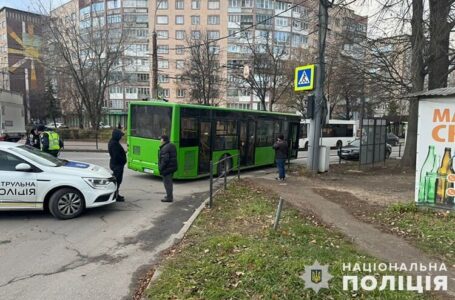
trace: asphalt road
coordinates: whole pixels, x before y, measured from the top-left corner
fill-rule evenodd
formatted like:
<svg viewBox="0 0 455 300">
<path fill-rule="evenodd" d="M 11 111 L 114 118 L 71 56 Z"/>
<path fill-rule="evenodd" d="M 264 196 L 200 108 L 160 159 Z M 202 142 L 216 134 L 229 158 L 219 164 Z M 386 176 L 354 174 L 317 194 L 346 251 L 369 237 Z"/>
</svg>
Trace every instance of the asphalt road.
<svg viewBox="0 0 455 300">
<path fill-rule="evenodd" d="M 159 202 L 164 195 L 164 190 L 161 180 L 145 174 L 141 174 L 125 169 L 124 181 L 120 191 L 126 197 L 126 202 L 89 210 L 77 219 L 60 221 L 43 212 L 0 212 L 0 299 L 66 299 L 129 299 L 133 293 L 138 279 L 147 272 L 155 261 L 159 252 L 168 247 L 173 240 L 172 235 L 178 232 L 194 211 L 207 196 L 208 180 L 180 182 L 175 183 L 175 202 L 171 204 Z M 63 154 L 64 158 L 94 163 L 106 167 L 108 166 L 108 153 L 68 153 Z"/>
</svg>

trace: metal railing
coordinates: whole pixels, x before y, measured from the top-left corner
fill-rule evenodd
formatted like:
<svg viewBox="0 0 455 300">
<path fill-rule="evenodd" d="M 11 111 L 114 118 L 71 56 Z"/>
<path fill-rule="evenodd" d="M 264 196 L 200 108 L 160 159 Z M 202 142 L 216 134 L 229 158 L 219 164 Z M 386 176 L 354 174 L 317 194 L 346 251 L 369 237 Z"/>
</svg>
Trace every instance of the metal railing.
<svg viewBox="0 0 455 300">
<path fill-rule="evenodd" d="M 240 179 L 240 155 L 234 155 L 232 156 L 226 156 L 220 160 L 216 162 L 210 161 L 210 185 L 209 194 L 210 192 L 209 201 L 209 208 L 213 207 L 212 206 L 213 198 L 214 194 L 213 189 L 213 184 L 223 177 L 224 177 L 224 190 L 227 190 L 227 178 L 229 173 L 234 170 L 233 163 L 231 165 L 231 168 L 227 169 L 227 161 L 232 161 L 233 162 L 233 158 L 237 157 L 237 178 Z M 218 177 L 214 178 L 214 166 L 219 166 L 220 163 L 223 163 L 223 172 L 217 172 Z"/>
</svg>

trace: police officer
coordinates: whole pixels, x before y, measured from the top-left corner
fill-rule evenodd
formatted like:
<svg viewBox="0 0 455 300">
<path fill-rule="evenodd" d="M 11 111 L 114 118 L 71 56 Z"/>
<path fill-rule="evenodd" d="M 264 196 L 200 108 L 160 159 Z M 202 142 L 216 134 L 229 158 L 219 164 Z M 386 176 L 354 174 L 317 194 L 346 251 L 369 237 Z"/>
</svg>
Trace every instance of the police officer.
<svg viewBox="0 0 455 300">
<path fill-rule="evenodd" d="M 63 149 L 63 143 L 58 133 L 50 130 L 44 130 L 46 131 L 42 131 L 40 135 L 41 151 L 48 153 L 54 156 L 55 157 L 57 157 L 59 152 L 62 147 Z M 40 132 L 39 128 L 38 131 Z"/>
</svg>

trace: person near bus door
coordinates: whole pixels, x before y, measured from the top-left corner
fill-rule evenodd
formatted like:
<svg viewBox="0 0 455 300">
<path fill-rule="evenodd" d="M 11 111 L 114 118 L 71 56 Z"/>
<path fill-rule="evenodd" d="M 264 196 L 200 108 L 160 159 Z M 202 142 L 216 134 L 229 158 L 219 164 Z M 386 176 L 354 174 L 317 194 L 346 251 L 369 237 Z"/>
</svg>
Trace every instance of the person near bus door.
<svg viewBox="0 0 455 300">
<path fill-rule="evenodd" d="M 63 147 L 63 142 L 60 137 L 58 133 L 51 130 L 48 130 L 44 129 L 44 126 L 38 128 L 38 132 L 40 132 L 40 143 L 41 151 L 47 153 L 48 153 L 57 158 L 58 154 Z"/>
<path fill-rule="evenodd" d="M 169 137 L 166 135 L 161 135 L 161 144 L 159 152 L 159 171 L 163 179 L 164 186 L 166 191 L 166 197 L 160 201 L 164 202 L 173 202 L 173 174 L 178 170 L 177 161 L 177 155 L 176 146 L 169 142 Z"/>
<path fill-rule="evenodd" d="M 125 134 L 119 129 L 114 129 L 112 133 L 112 137 L 108 144 L 108 150 L 110 157 L 110 162 L 109 166 L 112 171 L 117 183 L 117 191 L 116 195 L 117 202 L 122 202 L 125 200 L 124 197 L 119 194 L 119 188 L 123 180 L 124 167 L 127 161 L 126 157 L 126 153 L 121 144 L 120 143 L 121 138 Z"/>
<path fill-rule="evenodd" d="M 275 179 L 280 181 L 284 181 L 286 176 L 285 175 L 285 162 L 288 156 L 288 147 L 287 143 L 284 139 L 284 137 L 281 133 L 278 137 L 277 141 L 274 143 L 273 147 L 275 151 L 276 156 L 275 157 L 279 175 L 279 177 Z"/>
</svg>

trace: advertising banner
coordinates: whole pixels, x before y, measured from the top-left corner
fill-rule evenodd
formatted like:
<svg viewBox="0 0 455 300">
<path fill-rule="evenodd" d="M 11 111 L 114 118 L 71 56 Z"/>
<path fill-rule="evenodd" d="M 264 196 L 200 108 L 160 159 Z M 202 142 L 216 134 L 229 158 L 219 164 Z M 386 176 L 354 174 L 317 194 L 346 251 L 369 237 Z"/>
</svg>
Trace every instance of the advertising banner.
<svg viewBox="0 0 455 300">
<path fill-rule="evenodd" d="M 434 206 L 440 208 L 455 209 L 455 189 L 454 185 L 455 181 L 454 161 L 455 149 L 455 98 L 447 98 L 445 99 L 424 99 L 419 102 L 419 109 L 416 170 L 415 201 L 420 205 Z"/>
</svg>

